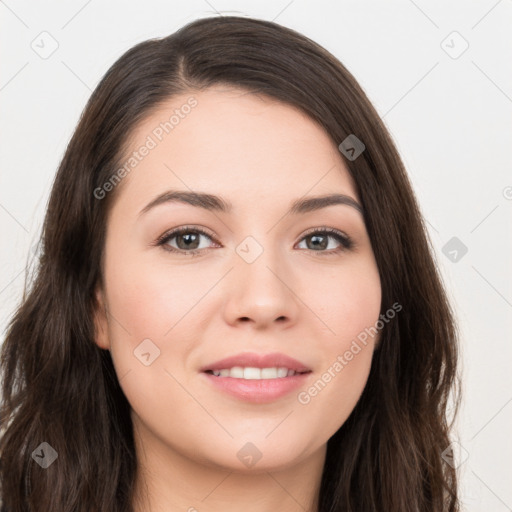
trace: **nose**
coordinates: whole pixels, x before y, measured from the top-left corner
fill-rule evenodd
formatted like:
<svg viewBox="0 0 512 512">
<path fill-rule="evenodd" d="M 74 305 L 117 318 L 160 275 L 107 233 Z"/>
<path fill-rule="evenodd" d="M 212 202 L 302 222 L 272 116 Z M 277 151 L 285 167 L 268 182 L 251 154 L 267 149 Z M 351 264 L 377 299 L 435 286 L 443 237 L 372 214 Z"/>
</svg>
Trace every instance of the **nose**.
<svg viewBox="0 0 512 512">
<path fill-rule="evenodd" d="M 284 262 L 278 258 L 275 251 L 265 249 L 254 261 L 246 260 L 242 258 L 235 259 L 235 266 L 229 274 L 226 292 L 229 296 L 224 312 L 226 322 L 231 325 L 244 324 L 252 325 L 256 329 L 262 329 L 267 328 L 274 324 L 287 328 L 296 322 L 300 308 L 301 302 L 294 288 L 294 277 L 291 270 L 285 266 Z M 295 278 L 295 288 L 297 283 Z"/>
</svg>

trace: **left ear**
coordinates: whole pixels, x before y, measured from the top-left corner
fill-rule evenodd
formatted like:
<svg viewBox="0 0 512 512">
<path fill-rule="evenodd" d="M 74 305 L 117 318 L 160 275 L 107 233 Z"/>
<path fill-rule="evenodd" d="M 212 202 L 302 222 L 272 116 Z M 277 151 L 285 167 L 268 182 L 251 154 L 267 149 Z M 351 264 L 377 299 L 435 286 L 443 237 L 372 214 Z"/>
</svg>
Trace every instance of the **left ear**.
<svg viewBox="0 0 512 512">
<path fill-rule="evenodd" d="M 94 309 L 94 324 L 95 328 L 94 341 L 99 347 L 105 350 L 110 350 L 110 342 L 108 336 L 108 327 L 107 314 L 105 306 L 105 301 L 103 292 L 99 286 L 98 287 L 95 292 L 96 302 Z"/>
</svg>

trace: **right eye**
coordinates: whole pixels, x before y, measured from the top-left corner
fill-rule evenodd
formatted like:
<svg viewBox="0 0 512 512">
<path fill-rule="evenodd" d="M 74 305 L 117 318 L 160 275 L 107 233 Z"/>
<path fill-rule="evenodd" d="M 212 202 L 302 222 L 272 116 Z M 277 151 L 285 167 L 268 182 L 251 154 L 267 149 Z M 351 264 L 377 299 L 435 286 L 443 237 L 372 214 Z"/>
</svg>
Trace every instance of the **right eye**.
<svg viewBox="0 0 512 512">
<path fill-rule="evenodd" d="M 201 236 L 209 239 L 213 239 L 213 235 L 200 228 L 194 227 L 189 227 L 185 226 L 171 230 L 165 233 L 157 240 L 156 245 L 161 246 L 165 250 L 184 255 L 196 255 L 209 248 L 207 247 L 199 248 Z M 169 243 L 174 240 L 176 240 L 176 247 Z"/>
</svg>

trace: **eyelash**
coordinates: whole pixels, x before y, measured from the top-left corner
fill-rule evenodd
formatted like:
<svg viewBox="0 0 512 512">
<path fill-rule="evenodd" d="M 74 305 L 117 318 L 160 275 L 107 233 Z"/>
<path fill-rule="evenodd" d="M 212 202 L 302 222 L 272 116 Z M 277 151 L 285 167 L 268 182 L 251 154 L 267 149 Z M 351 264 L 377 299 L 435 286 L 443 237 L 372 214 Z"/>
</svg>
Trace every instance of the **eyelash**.
<svg viewBox="0 0 512 512">
<path fill-rule="evenodd" d="M 215 239 L 212 234 L 203 229 L 190 226 L 184 226 L 167 232 L 160 236 L 153 245 L 160 246 L 166 251 L 183 255 L 199 256 L 199 254 L 209 249 L 196 249 L 188 250 L 178 249 L 165 245 L 172 239 L 182 234 L 189 233 L 196 233 L 201 234 L 211 239 L 216 243 L 218 243 Z M 354 248 L 355 244 L 351 238 L 343 233 L 335 229 L 326 227 L 314 228 L 305 233 L 300 242 L 306 238 L 315 235 L 327 235 L 335 239 L 341 244 L 340 248 L 329 251 L 318 251 L 310 250 L 311 252 L 318 253 L 319 256 L 332 256 Z"/>
</svg>

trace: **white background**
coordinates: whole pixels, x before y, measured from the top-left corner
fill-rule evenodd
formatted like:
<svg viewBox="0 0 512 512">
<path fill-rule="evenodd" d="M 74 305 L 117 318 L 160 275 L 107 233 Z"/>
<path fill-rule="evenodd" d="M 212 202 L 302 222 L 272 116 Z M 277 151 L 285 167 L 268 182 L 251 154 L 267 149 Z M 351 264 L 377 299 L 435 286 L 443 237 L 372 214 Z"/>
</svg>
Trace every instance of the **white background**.
<svg viewBox="0 0 512 512">
<path fill-rule="evenodd" d="M 274 21 L 303 33 L 331 51 L 356 77 L 385 121 L 403 157 L 428 225 L 440 266 L 461 327 L 464 402 L 458 422 L 458 437 L 466 457 L 460 466 L 463 499 L 467 512 L 512 510 L 512 429 L 512 342 L 512 300 L 511 243 L 512 177 L 509 157 L 512 138 L 512 4 L 511 0 L 469 2 L 383 1 L 256 1 L 134 2 L 83 0 L 48 2 L 0 0 L 1 31 L 0 117 L 1 141 L 0 221 L 2 229 L 0 256 L 0 317 L 3 342 L 6 325 L 22 294 L 27 261 L 38 238 L 52 181 L 85 102 L 107 69 L 132 45 L 150 38 L 166 36 L 194 19 L 222 14 L 241 14 Z M 455 236 L 469 249 L 456 263 L 442 253 L 443 246 Z M 51 37 L 59 44 L 55 53 L 43 60 L 30 45 L 51 48 Z M 470 47 L 458 57 L 464 47 L 463 37 Z"/>
</svg>

